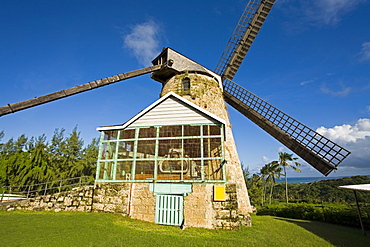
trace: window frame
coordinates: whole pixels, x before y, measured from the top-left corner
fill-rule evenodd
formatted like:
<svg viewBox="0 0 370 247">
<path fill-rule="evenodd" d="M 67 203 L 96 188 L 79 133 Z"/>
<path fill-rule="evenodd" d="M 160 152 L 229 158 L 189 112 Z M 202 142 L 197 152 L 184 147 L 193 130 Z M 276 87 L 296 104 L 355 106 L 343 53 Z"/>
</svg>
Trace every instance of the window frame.
<svg viewBox="0 0 370 247">
<path fill-rule="evenodd" d="M 205 183 L 226 182 L 224 144 L 225 137 L 223 124 L 211 124 L 206 124 L 167 125 L 145 126 L 138 126 L 117 130 L 106 130 L 101 132 L 96 177 L 96 182 L 166 182 Z M 190 140 L 194 139 L 200 142 L 199 151 L 201 157 L 187 157 L 183 154 L 178 158 L 173 158 L 169 159 L 164 156 L 159 156 L 159 145 L 161 141 L 171 140 L 181 143 L 181 148 L 185 154 L 184 147 L 184 140 Z M 190 167 L 197 165 L 200 169 L 197 179 L 185 179 L 183 169 L 178 179 L 161 179 L 158 175 L 160 174 L 159 167 L 160 163 L 166 161 L 178 161 L 182 164 L 186 163 Z M 153 173 L 153 177 L 138 179 L 136 172 L 136 166 L 138 162 L 147 162 L 154 161 Z M 154 156 L 151 158 L 142 158 L 138 157 L 138 145 L 139 141 L 154 141 Z M 135 143 L 130 151 L 125 151 L 131 153 L 132 158 L 118 158 L 119 143 L 124 143 L 126 142 Z M 168 136 L 160 136 L 160 132 L 161 128 L 171 127 L 180 126 L 182 131 L 181 136 L 172 137 Z M 205 151 L 203 145 L 207 139 L 207 146 L 214 139 L 216 147 L 220 149 L 217 157 L 212 157 L 211 152 Z M 117 167 L 123 163 L 131 161 L 130 174 L 126 171 L 121 173 L 119 177 L 125 177 L 125 180 L 117 179 Z M 139 138 L 141 129 L 155 128 L 155 137 Z M 116 149 L 111 159 L 104 158 L 104 147 L 113 146 Z M 110 178 L 105 177 L 100 174 L 102 170 L 102 166 L 106 168 L 109 161 L 112 165 L 112 170 Z M 126 139 L 120 139 L 121 132 L 127 130 L 135 130 L 135 134 L 134 138 Z M 193 136 L 183 132 L 185 128 L 191 128 L 191 126 L 199 127 L 199 135 Z M 212 167 L 205 164 L 216 164 L 213 168 L 219 166 L 213 174 L 205 173 L 205 169 Z M 220 129 L 218 134 L 212 133 L 211 127 L 206 130 L 204 126 L 216 126 Z M 111 131 L 116 131 L 116 138 L 106 133 Z M 104 139 L 105 136 L 110 136 L 109 140 Z M 221 179 L 213 179 L 217 176 L 221 176 Z M 108 144 L 115 141 L 115 145 Z M 208 153 L 209 158 L 204 155 Z M 212 176 L 212 178 L 207 178 L 207 176 Z"/>
</svg>

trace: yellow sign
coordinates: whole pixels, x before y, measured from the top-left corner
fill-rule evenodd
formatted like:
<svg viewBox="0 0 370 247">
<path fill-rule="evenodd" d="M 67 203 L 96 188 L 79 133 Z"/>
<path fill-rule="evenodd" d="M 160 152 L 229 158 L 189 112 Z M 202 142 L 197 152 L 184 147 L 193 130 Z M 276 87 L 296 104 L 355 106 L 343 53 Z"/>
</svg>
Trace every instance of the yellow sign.
<svg viewBox="0 0 370 247">
<path fill-rule="evenodd" d="M 226 201 L 226 198 L 225 185 L 214 185 L 214 201 Z"/>
</svg>

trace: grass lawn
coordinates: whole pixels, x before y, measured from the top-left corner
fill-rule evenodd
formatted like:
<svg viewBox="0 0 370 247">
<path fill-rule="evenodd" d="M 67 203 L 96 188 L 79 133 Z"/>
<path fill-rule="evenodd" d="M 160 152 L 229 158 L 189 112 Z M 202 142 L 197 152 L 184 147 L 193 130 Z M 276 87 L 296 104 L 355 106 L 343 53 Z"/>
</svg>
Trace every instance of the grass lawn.
<svg viewBox="0 0 370 247">
<path fill-rule="evenodd" d="M 192 228 L 181 230 L 177 227 L 164 226 L 151 223 L 133 220 L 119 215 L 96 213 L 62 212 L 58 213 L 48 212 L 30 212 L 18 211 L 8 212 L 0 211 L 0 246 L 134 246 L 240 246 L 341 246 L 370 246 L 370 238 L 363 235 L 360 229 L 339 226 L 319 222 L 287 219 L 268 216 L 253 216 L 253 227 L 248 228 L 244 227 L 240 231 L 212 230 Z"/>
</svg>

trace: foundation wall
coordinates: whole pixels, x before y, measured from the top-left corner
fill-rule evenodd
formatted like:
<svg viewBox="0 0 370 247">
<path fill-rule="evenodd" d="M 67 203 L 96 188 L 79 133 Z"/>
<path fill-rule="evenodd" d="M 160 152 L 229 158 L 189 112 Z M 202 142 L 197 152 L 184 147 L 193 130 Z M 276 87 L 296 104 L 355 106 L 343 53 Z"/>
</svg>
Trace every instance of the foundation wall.
<svg viewBox="0 0 370 247">
<path fill-rule="evenodd" d="M 140 220 L 151 222 L 155 222 L 155 217 L 156 197 L 150 189 L 150 183 L 97 183 L 95 187 L 91 186 L 76 188 L 71 191 L 51 195 L 41 196 L 20 201 L 9 202 L 8 204 L 2 205 L 3 209 L 8 211 L 15 210 L 48 211 L 53 211 L 57 212 L 66 211 L 73 211 L 96 212 L 114 213 Z M 238 208 L 237 191 L 235 183 L 226 185 L 226 200 L 221 202 L 213 200 L 213 184 L 194 184 L 190 187 L 192 192 L 184 194 L 183 216 L 184 214 L 184 226 L 189 227 L 198 227 L 214 229 L 239 229 L 241 225 L 251 226 L 251 221 L 249 215 L 241 214 Z"/>
</svg>

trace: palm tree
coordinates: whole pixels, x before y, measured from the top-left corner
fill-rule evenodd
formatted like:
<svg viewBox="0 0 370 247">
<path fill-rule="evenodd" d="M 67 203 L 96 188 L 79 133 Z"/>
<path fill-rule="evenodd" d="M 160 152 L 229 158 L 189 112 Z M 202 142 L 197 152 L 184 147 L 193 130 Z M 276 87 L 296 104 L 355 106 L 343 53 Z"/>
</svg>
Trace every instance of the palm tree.
<svg viewBox="0 0 370 247">
<path fill-rule="evenodd" d="M 284 152 L 279 152 L 279 164 L 282 168 L 283 167 L 284 172 L 283 175 L 285 178 L 285 182 L 286 198 L 286 202 L 288 205 L 288 183 L 286 171 L 286 168 L 291 168 L 295 171 L 297 172 L 301 172 L 301 170 L 297 168 L 297 166 L 301 166 L 301 164 L 297 162 L 294 161 L 298 159 L 298 158 L 293 157 L 293 154 L 289 154 Z M 294 162 L 294 165 L 291 165 L 292 162 Z"/>
<path fill-rule="evenodd" d="M 276 178 L 280 179 L 281 171 L 282 169 L 279 164 L 278 161 L 272 161 L 261 168 L 260 173 L 261 171 L 261 177 L 267 179 L 264 181 L 266 181 L 264 190 L 264 194 L 266 194 L 267 185 L 270 184 L 270 191 L 269 202 L 271 205 L 271 201 L 273 190 L 273 188 L 276 182 Z"/>
</svg>

